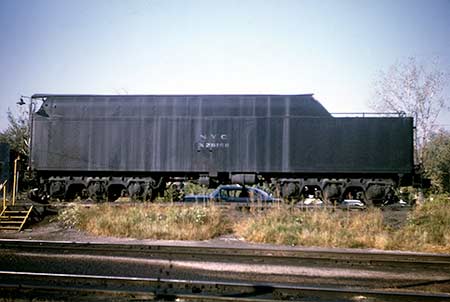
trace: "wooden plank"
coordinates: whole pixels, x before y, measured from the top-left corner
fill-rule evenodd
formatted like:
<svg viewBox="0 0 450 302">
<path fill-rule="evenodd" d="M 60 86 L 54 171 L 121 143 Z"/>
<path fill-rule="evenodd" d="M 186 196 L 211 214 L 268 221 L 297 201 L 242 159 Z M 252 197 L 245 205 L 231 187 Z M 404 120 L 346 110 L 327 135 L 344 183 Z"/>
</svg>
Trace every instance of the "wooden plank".
<svg viewBox="0 0 450 302">
<path fill-rule="evenodd" d="M 20 225 L 19 230 L 20 231 L 25 224 L 33 208 L 33 206 L 31 206 L 28 211 L 27 215 L 26 216 L 23 220 L 22 224 Z"/>
<path fill-rule="evenodd" d="M 8 211 L 4 211 L 4 214 L 8 214 L 6 213 L 13 214 L 26 214 L 29 212 L 25 210 L 26 211 L 14 211 L 8 210 L 10 211 L 6 210 Z"/>
</svg>

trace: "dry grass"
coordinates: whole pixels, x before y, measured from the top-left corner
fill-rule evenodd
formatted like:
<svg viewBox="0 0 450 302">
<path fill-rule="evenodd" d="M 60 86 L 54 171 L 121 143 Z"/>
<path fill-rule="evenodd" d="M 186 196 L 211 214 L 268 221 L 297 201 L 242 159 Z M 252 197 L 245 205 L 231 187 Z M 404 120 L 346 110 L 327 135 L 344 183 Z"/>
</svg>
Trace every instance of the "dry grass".
<svg viewBox="0 0 450 302">
<path fill-rule="evenodd" d="M 406 224 L 398 229 L 391 228 L 383 223 L 383 215 L 380 209 L 372 209 L 358 213 L 354 213 L 324 210 L 311 212 L 305 212 L 298 209 L 280 208 L 261 213 L 257 213 L 235 224 L 235 232 L 248 241 L 266 243 L 310 246 L 352 248 L 373 248 L 389 250 L 406 250 L 413 251 L 450 253 L 450 200 L 446 197 L 440 196 L 416 208 L 409 213 Z"/>
<path fill-rule="evenodd" d="M 261 213 L 255 214 L 235 225 L 235 230 L 238 235 L 249 241 L 256 242 L 282 244 L 308 246 L 337 247 L 362 248 L 384 248 L 386 244 L 388 235 L 387 229 L 383 224 L 383 217 L 379 210 L 374 209 L 369 211 L 355 213 L 343 212 L 335 212 L 327 210 L 305 211 L 282 207 Z"/>
<path fill-rule="evenodd" d="M 124 205 L 115 206 L 101 205 L 87 208 L 74 204 L 58 216 L 65 226 L 80 229 L 94 235 L 104 236 L 127 237 L 143 239 L 202 240 L 209 239 L 233 232 L 247 241 L 289 245 L 351 248 L 371 248 L 450 253 L 450 200 L 446 197 L 438 197 L 410 211 L 406 222 L 401 228 L 392 228 L 383 223 L 383 213 L 379 208 L 360 212 L 348 212 L 325 210 L 305 211 L 281 205 L 265 211 L 251 210 L 245 215 L 233 211 L 229 213 L 214 205 L 199 205 L 183 206 L 154 204 Z"/>
<path fill-rule="evenodd" d="M 74 227 L 94 235 L 102 236 L 125 237 L 129 237 L 141 239 L 163 239 L 186 240 L 203 240 L 213 238 L 231 231 L 225 215 L 220 208 L 213 206 L 201 206 L 195 205 L 187 207 L 168 206 L 148 204 L 136 205 L 132 206 L 126 205 L 118 206 L 100 205 L 89 208 L 86 208 L 75 204 L 64 211 L 60 214 L 59 219 L 66 227 Z"/>
<path fill-rule="evenodd" d="M 410 213 L 406 225 L 393 235 L 391 241 L 387 247 L 389 249 L 414 250 L 428 252 L 439 252 L 450 253 L 450 199 L 446 196 L 437 196 L 423 205 L 417 206 L 415 210 Z"/>
</svg>

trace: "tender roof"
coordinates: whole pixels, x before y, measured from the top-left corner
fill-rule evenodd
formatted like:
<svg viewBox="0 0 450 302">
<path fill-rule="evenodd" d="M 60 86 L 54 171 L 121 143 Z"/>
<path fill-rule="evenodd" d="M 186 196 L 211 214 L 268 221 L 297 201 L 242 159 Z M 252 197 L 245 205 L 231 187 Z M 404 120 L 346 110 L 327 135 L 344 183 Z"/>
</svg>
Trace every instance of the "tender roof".
<svg viewBox="0 0 450 302">
<path fill-rule="evenodd" d="M 146 95 L 69 95 L 35 94 L 33 98 L 43 98 L 44 102 L 41 109 L 50 116 L 55 115 L 59 116 L 89 118 L 115 116 L 115 117 L 164 116 L 225 116 L 229 117 L 244 116 L 266 117 L 277 116 L 310 116 L 331 117 L 330 113 L 310 94 L 290 95 L 251 94 L 245 95 Z"/>
</svg>

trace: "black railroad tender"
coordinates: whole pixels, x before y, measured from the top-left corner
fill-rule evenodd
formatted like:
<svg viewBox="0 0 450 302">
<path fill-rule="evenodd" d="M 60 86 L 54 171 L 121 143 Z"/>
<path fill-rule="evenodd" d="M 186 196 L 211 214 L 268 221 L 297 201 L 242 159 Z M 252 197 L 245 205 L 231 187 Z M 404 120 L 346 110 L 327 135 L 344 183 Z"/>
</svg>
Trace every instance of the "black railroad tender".
<svg viewBox="0 0 450 302">
<path fill-rule="evenodd" d="M 112 199 L 124 194 L 136 199 L 151 199 L 165 191 L 166 186 L 190 179 L 214 186 L 220 183 L 251 184 L 265 182 L 273 184 L 284 197 L 294 198 L 314 194 L 332 202 L 350 198 L 358 198 L 369 204 L 383 202 L 392 189 L 400 185 L 412 185 L 417 177 L 413 157 L 413 118 L 404 116 L 374 117 L 333 117 L 311 94 L 299 95 L 60 95 L 36 94 L 31 98 L 43 100 L 41 108 L 32 115 L 32 139 L 30 164 L 40 180 L 40 192 L 49 196 L 71 199 L 78 195 L 89 196 L 95 200 Z"/>
</svg>

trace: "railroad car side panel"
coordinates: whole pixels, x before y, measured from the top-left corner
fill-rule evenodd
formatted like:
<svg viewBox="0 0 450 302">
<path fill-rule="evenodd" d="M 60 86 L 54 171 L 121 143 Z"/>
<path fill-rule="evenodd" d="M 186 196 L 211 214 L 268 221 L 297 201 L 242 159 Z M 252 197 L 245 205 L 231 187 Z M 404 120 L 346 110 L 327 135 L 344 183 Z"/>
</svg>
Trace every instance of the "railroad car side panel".
<svg viewBox="0 0 450 302">
<path fill-rule="evenodd" d="M 32 164 L 36 170 L 55 171 L 155 172 L 204 173 L 228 172 L 279 173 L 409 173 L 413 170 L 412 118 L 332 118 L 312 97 L 280 96 L 76 96 L 65 97 L 50 97 L 43 103 L 47 114 L 35 114 L 34 119 Z"/>
<path fill-rule="evenodd" d="M 279 169 L 283 161 L 277 155 L 281 148 L 278 133 L 283 130 L 273 125 L 271 118 L 293 115 L 310 116 L 331 116 L 311 95 L 289 95 L 285 96 L 263 95 L 245 95 L 125 96 L 78 96 L 46 96 L 40 112 L 34 114 L 33 149 L 32 160 L 33 168 L 39 171 L 82 171 L 91 172 L 100 171 L 174 172 L 235 172 Z M 275 146 L 261 149 L 260 138 Z M 262 158 L 256 155 L 267 150 Z M 261 119 L 264 130 L 260 130 Z M 274 121 L 278 125 L 287 125 Z M 269 131 L 269 137 L 264 131 Z"/>
<path fill-rule="evenodd" d="M 295 118 L 290 120 L 289 144 L 284 144 L 290 147 L 289 171 L 319 172 L 326 173 L 410 173 L 413 169 L 413 131 L 412 118 L 343 118 L 325 119 L 305 118 L 301 119 Z"/>
</svg>

